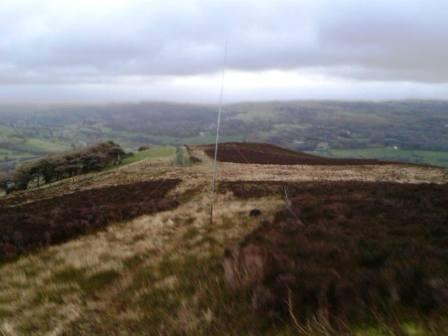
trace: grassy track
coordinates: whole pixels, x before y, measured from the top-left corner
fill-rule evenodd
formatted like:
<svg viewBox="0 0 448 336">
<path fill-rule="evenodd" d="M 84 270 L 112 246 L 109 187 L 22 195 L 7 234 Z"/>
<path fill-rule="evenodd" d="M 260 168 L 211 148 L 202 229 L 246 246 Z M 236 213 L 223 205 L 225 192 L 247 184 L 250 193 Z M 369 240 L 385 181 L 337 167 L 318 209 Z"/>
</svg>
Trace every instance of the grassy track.
<svg viewBox="0 0 448 336">
<path fill-rule="evenodd" d="M 134 153 L 134 155 L 128 157 L 123 160 L 122 165 L 124 165 L 132 163 L 143 160 L 148 159 L 166 158 L 172 156 L 176 153 L 176 148 L 171 146 L 162 146 L 160 147 L 151 147 L 150 149 Z"/>
</svg>

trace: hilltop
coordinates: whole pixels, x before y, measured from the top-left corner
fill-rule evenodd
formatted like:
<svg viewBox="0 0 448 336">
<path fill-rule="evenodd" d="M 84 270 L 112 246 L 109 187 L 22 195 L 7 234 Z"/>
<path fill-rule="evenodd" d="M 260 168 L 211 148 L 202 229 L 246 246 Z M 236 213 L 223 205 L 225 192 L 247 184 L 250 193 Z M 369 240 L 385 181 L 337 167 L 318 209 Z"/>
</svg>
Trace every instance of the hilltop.
<svg viewBox="0 0 448 336">
<path fill-rule="evenodd" d="M 0 199 L 0 332 L 6 335 L 36 334 L 41 335 L 231 335 L 242 334 L 295 335 L 299 331 L 306 335 L 356 334 L 361 335 L 442 335 L 448 324 L 444 311 L 448 302 L 446 258 L 448 171 L 442 168 L 372 160 L 349 160 L 325 158 L 258 143 L 226 143 L 219 152 L 218 189 L 215 202 L 213 223 L 210 223 L 210 183 L 213 146 L 191 145 L 168 151 L 155 148 L 146 150 L 133 159 L 106 170 L 71 177 L 25 191 L 17 191 Z"/>
</svg>

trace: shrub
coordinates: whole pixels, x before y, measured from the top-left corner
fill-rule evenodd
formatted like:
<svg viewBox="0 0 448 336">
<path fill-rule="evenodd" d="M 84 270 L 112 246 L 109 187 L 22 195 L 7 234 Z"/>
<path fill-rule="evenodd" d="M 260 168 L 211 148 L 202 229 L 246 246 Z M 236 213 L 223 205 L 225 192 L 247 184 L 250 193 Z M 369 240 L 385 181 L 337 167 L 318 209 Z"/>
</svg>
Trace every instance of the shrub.
<svg viewBox="0 0 448 336">
<path fill-rule="evenodd" d="M 63 153 L 51 155 L 45 158 L 25 163 L 17 168 L 13 175 L 11 180 L 14 184 L 13 188 L 17 190 L 25 190 L 31 182 L 35 180 L 38 186 L 42 183 L 47 183 L 89 172 L 101 170 L 108 166 L 119 164 L 125 155 L 125 153 L 121 147 L 113 142 L 110 141 L 86 147 L 81 149 Z"/>
</svg>

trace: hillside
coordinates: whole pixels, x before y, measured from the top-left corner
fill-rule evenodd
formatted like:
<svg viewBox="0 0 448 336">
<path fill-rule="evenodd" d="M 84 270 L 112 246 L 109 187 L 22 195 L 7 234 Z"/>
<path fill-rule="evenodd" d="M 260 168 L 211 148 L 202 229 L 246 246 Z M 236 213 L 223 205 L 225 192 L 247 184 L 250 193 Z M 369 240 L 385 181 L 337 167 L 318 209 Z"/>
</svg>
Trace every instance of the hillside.
<svg viewBox="0 0 448 336">
<path fill-rule="evenodd" d="M 219 148 L 217 160 L 223 162 L 243 163 L 252 164 L 264 164 L 287 165 L 328 165 L 332 166 L 347 165 L 370 165 L 391 164 L 389 162 L 372 159 L 346 159 L 328 158 L 300 152 L 285 149 L 277 146 L 259 143 L 223 143 Z M 200 147 L 210 158 L 214 157 L 215 145 L 205 145 Z"/>
<path fill-rule="evenodd" d="M 287 101 L 282 102 L 247 103 L 231 104 L 224 106 L 222 128 L 223 141 L 242 141 L 270 143 L 294 150 L 305 151 L 336 158 L 356 158 L 419 163 L 448 167 L 448 101 L 406 101 L 362 102 L 322 101 Z M 211 105 L 162 103 L 150 102 L 133 104 L 80 105 L 0 105 L 0 171 L 12 170 L 19 162 L 50 153 L 113 139 L 127 150 L 134 150 L 144 144 L 164 145 L 201 144 L 213 143 L 216 118 L 216 107 Z"/>
<path fill-rule="evenodd" d="M 112 169 L 76 176 L 38 188 L 13 193 L 0 199 L 0 328 L 1 335 L 294 335 L 299 331 L 305 335 L 442 335 L 448 324 L 444 311 L 448 303 L 446 258 L 448 171 L 442 168 L 375 161 L 329 160 L 268 145 L 231 143 L 223 145 L 218 168 L 218 192 L 215 202 L 213 224 L 210 219 L 211 146 L 189 146 L 167 156 L 164 151 L 159 158 L 145 154 Z"/>
</svg>

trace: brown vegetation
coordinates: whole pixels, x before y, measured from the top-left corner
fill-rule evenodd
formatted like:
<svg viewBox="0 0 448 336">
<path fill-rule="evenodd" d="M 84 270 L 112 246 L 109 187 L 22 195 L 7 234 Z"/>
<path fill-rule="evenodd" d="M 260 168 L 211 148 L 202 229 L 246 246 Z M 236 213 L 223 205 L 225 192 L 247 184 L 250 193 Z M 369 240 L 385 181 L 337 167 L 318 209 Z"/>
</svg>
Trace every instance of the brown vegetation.
<svg viewBox="0 0 448 336">
<path fill-rule="evenodd" d="M 131 219 L 140 215 L 153 213 L 158 211 L 171 209 L 177 206 L 176 200 L 163 199 L 167 193 L 181 181 L 172 178 L 171 180 L 160 180 L 108 187 L 83 191 L 58 197 L 12 207 L 0 201 L 0 260 L 25 252 L 36 247 L 59 243 L 82 234 L 101 228 L 112 222 Z"/>
<path fill-rule="evenodd" d="M 191 146 L 191 153 L 202 160 L 202 164 L 181 166 L 145 160 L 106 171 L 68 179 L 40 188 L 14 193 L 0 200 L 0 227 L 4 224 L 3 210 L 13 211 L 18 219 L 22 216 L 40 228 L 29 231 L 40 239 L 53 227 L 64 227 L 56 233 L 81 227 L 80 234 L 94 230 L 95 234 L 86 235 L 22 256 L 13 262 L 2 262 L 0 276 L 0 333 L 19 334 L 108 335 L 112 334 L 217 335 L 347 335 L 407 335 L 446 334 L 446 317 L 439 313 L 446 303 L 446 216 L 447 186 L 426 184 L 402 186 L 394 183 L 367 183 L 347 181 L 385 181 L 447 183 L 447 176 L 444 170 L 403 165 L 351 166 L 297 166 L 225 163 L 220 165 L 219 186 L 213 222 L 210 226 L 210 202 L 208 196 L 210 161 L 199 147 Z M 183 182 L 167 193 L 142 188 L 142 181 L 182 178 Z M 314 314 L 335 322 L 369 315 L 370 323 L 347 323 L 347 331 L 311 318 Z M 149 212 L 175 206 L 175 200 L 182 204 L 175 209 L 121 222 L 121 218 L 132 218 L 128 211 Z M 285 184 L 289 184 L 290 210 L 282 210 Z M 80 219 L 108 228 L 96 231 L 96 226 L 84 231 Z M 397 315 L 395 308 L 408 306 L 411 316 Z M 235 246 L 227 250 L 223 269 L 223 246 Z M 292 324 L 278 322 L 291 317 L 297 320 Z M 88 198 L 89 192 L 103 192 L 95 198 Z M 8 236 L 14 236 L 13 225 L 8 224 Z M 407 332 L 408 321 L 417 332 Z M 141 206 L 137 203 L 147 196 L 149 201 Z M 236 290 L 229 290 L 224 276 Z M 43 216 L 53 225 L 49 230 Z M 40 218 L 34 222 L 33 211 Z M 7 234 L 0 230 L 0 239 Z M 246 236 L 240 245 L 233 245 Z M 403 327 L 389 331 L 399 324 Z M 36 246 L 48 243 L 41 240 Z M 44 212 L 37 207 L 44 204 Z M 435 314 L 420 314 L 427 311 Z"/>
<path fill-rule="evenodd" d="M 385 162 L 373 159 L 338 159 L 326 158 L 304 153 L 294 151 L 282 148 L 274 145 L 258 143 L 224 143 L 219 145 L 218 160 L 222 162 L 244 163 L 263 164 L 294 165 L 353 165 L 390 164 L 390 162 Z M 215 145 L 204 145 L 202 147 L 207 155 L 213 159 Z"/>
<path fill-rule="evenodd" d="M 274 220 L 264 222 L 236 246 L 226 250 L 224 263 L 227 283 L 235 289 L 248 289 L 252 294 L 252 302 L 254 310 L 263 312 L 276 319 L 287 319 L 292 316 L 299 321 L 306 321 L 313 317 L 337 323 L 349 320 L 364 320 L 374 312 L 386 317 L 392 312 L 400 310 L 413 311 L 419 314 L 444 310 L 448 304 L 448 207 L 448 185 L 407 185 L 391 183 L 331 182 L 294 184 L 288 186 L 289 202 L 285 209 L 277 213 Z M 282 183 L 231 182 L 222 186 L 221 190 L 232 190 L 236 195 L 244 198 L 283 193 Z"/>
</svg>

